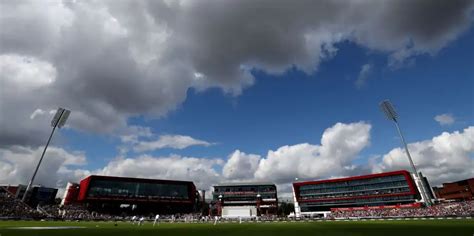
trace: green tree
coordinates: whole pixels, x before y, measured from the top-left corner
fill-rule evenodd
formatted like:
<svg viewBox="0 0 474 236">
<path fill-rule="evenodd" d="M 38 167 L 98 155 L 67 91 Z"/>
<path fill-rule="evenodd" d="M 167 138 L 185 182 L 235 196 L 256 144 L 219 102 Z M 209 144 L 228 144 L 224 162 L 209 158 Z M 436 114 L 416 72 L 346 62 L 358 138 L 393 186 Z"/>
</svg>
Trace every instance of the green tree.
<svg viewBox="0 0 474 236">
<path fill-rule="evenodd" d="M 294 204 L 292 203 L 286 202 L 282 202 L 279 204 L 278 211 L 278 215 L 281 216 L 287 216 L 292 212 L 294 212 Z"/>
</svg>

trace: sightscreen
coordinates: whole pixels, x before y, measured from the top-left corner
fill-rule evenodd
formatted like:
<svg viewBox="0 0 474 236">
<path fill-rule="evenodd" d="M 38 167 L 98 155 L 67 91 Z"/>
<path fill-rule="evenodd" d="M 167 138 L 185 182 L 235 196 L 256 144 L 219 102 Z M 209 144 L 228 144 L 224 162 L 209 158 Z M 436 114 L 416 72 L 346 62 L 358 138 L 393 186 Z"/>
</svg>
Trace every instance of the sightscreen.
<svg viewBox="0 0 474 236">
<path fill-rule="evenodd" d="M 253 206 L 243 206 L 239 207 L 224 207 L 222 211 L 222 217 L 227 218 L 240 218 L 238 217 L 244 218 L 248 218 L 256 215 L 256 208 Z"/>
</svg>

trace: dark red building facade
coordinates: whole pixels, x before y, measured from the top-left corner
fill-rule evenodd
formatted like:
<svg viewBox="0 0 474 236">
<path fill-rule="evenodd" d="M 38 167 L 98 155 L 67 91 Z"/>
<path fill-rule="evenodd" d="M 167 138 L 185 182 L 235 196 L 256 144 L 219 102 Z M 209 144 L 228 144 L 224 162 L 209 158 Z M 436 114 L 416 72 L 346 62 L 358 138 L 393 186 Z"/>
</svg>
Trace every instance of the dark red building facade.
<svg viewBox="0 0 474 236">
<path fill-rule="evenodd" d="M 137 214 L 156 213 L 170 214 L 175 213 L 189 213 L 195 210 L 199 195 L 193 182 L 188 181 L 166 180 L 135 178 L 106 176 L 92 175 L 80 181 L 76 202 L 86 205 L 91 210 L 95 210 L 99 212 L 117 213 L 115 214 L 124 213 L 129 214 L 133 212 Z"/>
<path fill-rule="evenodd" d="M 300 211 L 303 216 L 305 212 L 326 212 L 332 209 L 343 208 L 366 207 L 395 206 L 398 205 L 410 206 L 412 203 L 415 208 L 420 205 L 415 203 L 421 198 L 410 172 L 404 170 L 396 171 L 383 173 L 334 179 L 293 183 L 294 193 L 296 202 L 295 206 L 300 207 L 295 211 Z"/>
<path fill-rule="evenodd" d="M 469 178 L 471 179 L 467 179 L 450 183 L 443 183 L 442 187 L 434 187 L 433 189 L 437 197 L 437 198 L 447 200 L 472 200 L 474 195 L 474 178 Z"/>
</svg>

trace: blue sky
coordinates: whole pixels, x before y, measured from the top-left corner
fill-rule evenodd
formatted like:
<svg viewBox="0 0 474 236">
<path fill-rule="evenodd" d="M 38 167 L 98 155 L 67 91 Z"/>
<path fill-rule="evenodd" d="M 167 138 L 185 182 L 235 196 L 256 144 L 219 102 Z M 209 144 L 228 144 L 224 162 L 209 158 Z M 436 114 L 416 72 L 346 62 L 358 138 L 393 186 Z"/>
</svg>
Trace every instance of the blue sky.
<svg viewBox="0 0 474 236">
<path fill-rule="evenodd" d="M 243 1 L 144 1 L 74 2 L 52 1 L 46 7 L 37 1 L 0 2 L 4 17 L 0 17 L 0 90 L 0 183 L 26 183 L 40 155 L 50 131 L 49 122 L 58 106 L 73 110 L 66 127 L 56 132 L 36 182 L 63 188 L 67 181 L 77 181 L 91 174 L 192 180 L 201 188 L 208 188 L 217 182 L 273 180 L 286 193 L 293 178 L 321 179 L 409 168 L 394 126 L 380 111 L 379 102 L 390 98 L 400 116 L 400 122 L 416 164 L 435 184 L 474 177 L 474 3 L 470 1 L 373 1 L 304 1 L 292 2 L 275 0 Z"/>
</svg>

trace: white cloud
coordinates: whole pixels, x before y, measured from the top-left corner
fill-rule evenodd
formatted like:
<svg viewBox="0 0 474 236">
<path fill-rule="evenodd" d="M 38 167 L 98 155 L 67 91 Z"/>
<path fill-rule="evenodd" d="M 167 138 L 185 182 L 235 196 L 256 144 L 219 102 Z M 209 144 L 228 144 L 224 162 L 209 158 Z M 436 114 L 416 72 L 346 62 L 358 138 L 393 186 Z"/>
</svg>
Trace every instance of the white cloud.
<svg viewBox="0 0 474 236">
<path fill-rule="evenodd" d="M 308 178 L 326 178 L 334 176 L 345 176 L 360 172 L 362 167 L 352 164 L 353 161 L 361 150 L 369 145 L 371 125 L 364 122 L 359 122 L 347 124 L 338 123 L 331 127 L 326 129 L 321 139 L 321 145 L 301 144 L 280 147 L 275 151 L 269 151 L 266 157 L 254 154 L 248 154 L 239 150 L 235 150 L 227 158 L 213 159 L 186 157 L 175 155 L 164 157 L 156 157 L 148 155 L 142 155 L 135 158 L 118 158 L 108 163 L 104 168 L 94 171 L 98 174 L 154 178 L 161 178 L 190 180 L 194 181 L 199 188 L 210 189 L 215 183 L 234 181 L 272 181 L 277 183 L 282 194 L 288 196 L 291 189 L 290 183 L 297 177 Z"/>
<path fill-rule="evenodd" d="M 36 116 L 46 114 L 44 113 L 46 112 L 41 109 L 37 109 L 30 115 L 30 119 L 34 119 Z"/>
<path fill-rule="evenodd" d="M 370 144 L 370 135 L 371 125 L 364 122 L 358 122 L 348 124 L 338 123 L 331 127 L 325 130 L 321 139 L 321 145 L 314 145 L 306 143 L 289 146 L 284 146 L 279 148 L 275 151 L 269 151 L 266 158 L 263 158 L 260 162 L 255 174 L 256 179 L 270 179 L 277 182 L 291 182 L 295 177 L 306 178 L 321 178 L 341 175 L 345 175 L 354 170 L 352 162 L 357 156 L 359 152 Z"/>
<path fill-rule="evenodd" d="M 198 187 L 207 189 L 208 191 L 211 185 L 220 182 L 221 174 L 215 170 L 225 162 L 220 159 L 213 159 L 190 157 L 184 157 L 177 155 L 173 155 L 162 157 L 157 157 L 146 155 L 139 156 L 134 158 L 127 158 L 119 157 L 107 163 L 103 168 L 95 169 L 85 169 L 83 168 L 87 161 L 85 154 L 82 152 L 70 152 L 50 145 L 36 177 L 35 184 L 39 184 L 50 187 L 64 188 L 67 182 L 78 182 L 83 178 L 91 174 L 164 179 L 187 180 L 193 180 Z M 41 155 L 42 147 L 33 149 L 26 147 L 15 146 L 8 149 L 0 149 L 0 183 L 13 184 L 27 184 Z"/>
<path fill-rule="evenodd" d="M 140 138 L 148 138 L 153 136 L 153 132 L 152 132 L 150 127 L 138 126 L 130 126 L 124 130 L 122 135 L 120 135 L 120 139 L 122 143 L 138 144 Z"/>
<path fill-rule="evenodd" d="M 140 141 L 133 149 L 137 152 L 153 151 L 154 150 L 166 148 L 183 149 L 192 146 L 209 146 L 213 144 L 203 140 L 195 139 L 189 136 L 179 135 L 161 135 L 158 140 L 154 141 Z"/>
<path fill-rule="evenodd" d="M 103 168 L 95 171 L 96 174 L 135 177 L 150 178 L 194 181 L 197 187 L 202 189 L 203 188 L 207 190 L 214 184 L 219 182 L 221 175 L 215 170 L 217 166 L 221 166 L 224 162 L 220 159 L 213 159 L 189 157 L 184 157 L 177 155 L 173 155 L 166 157 L 156 157 L 147 155 L 143 155 L 136 158 L 118 158 L 110 162 Z"/>
<path fill-rule="evenodd" d="M 0 76 L 0 82 L 4 82 L 20 84 L 22 85 L 17 88 L 24 90 L 30 89 L 34 89 L 39 87 L 48 85 L 54 82 L 57 73 L 55 68 L 49 62 L 40 60 L 36 58 L 32 57 L 16 55 L 12 54 L 7 54 L 3 55 L 0 55 L 0 71 L 4 74 L 8 75 Z"/>
<path fill-rule="evenodd" d="M 362 66 L 357 79 L 355 83 L 356 87 L 359 88 L 363 87 L 366 83 L 369 77 L 373 70 L 373 65 L 369 63 L 367 63 Z"/>
<path fill-rule="evenodd" d="M 410 153 L 417 168 L 429 179 L 432 184 L 437 185 L 447 182 L 470 178 L 474 176 L 474 125 L 465 129 L 461 132 L 457 131 L 452 133 L 444 132 L 438 136 L 434 137 L 430 140 L 422 141 L 408 144 Z M 374 164 L 372 168 L 374 172 L 382 172 L 392 170 L 404 169 L 411 170 L 404 150 L 400 148 L 395 148 L 383 156 L 381 162 Z"/>
<path fill-rule="evenodd" d="M 257 169 L 261 156 L 253 154 L 247 154 L 239 150 L 235 150 L 232 154 L 230 154 L 226 163 L 223 168 L 222 172 L 223 176 L 227 179 L 234 180 L 250 180 L 254 179 L 254 174 Z"/>
<path fill-rule="evenodd" d="M 45 186 L 60 187 L 58 188 L 64 187 L 67 181 L 76 181 L 86 175 L 88 171 L 76 169 L 86 164 L 86 158 L 84 152 L 69 152 L 61 148 L 50 146 L 47 151 L 44 158 L 35 180 L 35 184 L 40 184 Z M 13 146 L 9 148 L 0 148 L 0 183 L 17 184 L 27 184 L 30 179 L 42 153 L 44 147 L 33 148 L 18 146 Z"/>
<path fill-rule="evenodd" d="M 408 46 L 408 47 L 399 50 L 392 53 L 391 54 L 388 59 L 388 67 L 393 70 L 395 70 L 404 67 L 412 66 L 416 63 L 414 57 L 419 54 L 423 54 L 421 52 L 417 52 L 415 49 Z"/>
<path fill-rule="evenodd" d="M 454 123 L 455 121 L 455 119 L 453 115 L 451 114 L 440 114 L 435 116 L 434 119 L 436 121 L 441 125 L 450 125 Z"/>
<path fill-rule="evenodd" d="M 259 155 L 251 154 L 236 150 L 226 158 L 212 159 L 189 157 L 184 157 L 177 155 L 173 155 L 166 157 L 156 157 L 148 155 L 144 155 L 133 158 L 119 158 L 108 163 L 107 166 L 93 172 L 99 174 L 154 178 L 163 178 L 193 180 L 199 188 L 210 189 L 215 183 L 234 181 L 273 181 L 277 183 L 283 195 L 288 195 L 291 188 L 290 184 L 294 177 L 311 178 L 325 178 L 335 176 L 345 176 L 360 172 L 362 167 L 353 164 L 352 162 L 361 150 L 369 145 L 371 125 L 361 122 L 348 124 L 338 123 L 324 131 L 321 141 L 321 145 L 301 144 L 281 147 L 275 151 L 269 151 L 267 156 L 263 158 Z"/>
</svg>

